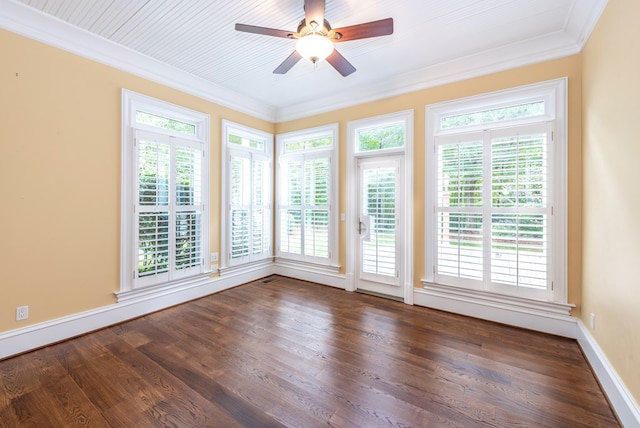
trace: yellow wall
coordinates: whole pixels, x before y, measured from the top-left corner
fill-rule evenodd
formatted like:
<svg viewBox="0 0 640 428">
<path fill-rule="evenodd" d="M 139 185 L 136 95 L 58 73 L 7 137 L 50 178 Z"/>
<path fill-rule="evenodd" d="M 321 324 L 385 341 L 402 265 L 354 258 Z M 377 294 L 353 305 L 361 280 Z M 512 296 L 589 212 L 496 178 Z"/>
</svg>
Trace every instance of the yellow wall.
<svg viewBox="0 0 640 428">
<path fill-rule="evenodd" d="M 584 193 L 583 210 L 583 323 L 589 327 L 589 314 L 593 313 L 596 317 L 595 329 L 590 331 L 637 402 L 640 402 L 640 298 L 640 275 L 638 270 L 640 259 L 640 189 L 639 184 L 640 140 L 639 136 L 640 104 L 640 26 L 636 23 L 640 12 L 640 2 L 628 0 L 610 0 L 583 52 L 583 154 Z"/>
<path fill-rule="evenodd" d="M 211 251 L 220 248 L 220 119 L 225 118 L 270 132 L 282 133 L 335 122 L 340 124 L 341 178 L 346 170 L 346 121 L 414 108 L 414 202 L 415 270 L 414 285 L 418 286 L 424 275 L 424 181 L 425 105 L 458 98 L 568 76 L 569 83 L 569 301 L 580 305 L 581 245 L 581 135 L 580 111 L 581 95 L 580 56 L 574 56 L 407 94 L 308 118 L 274 125 L 137 77 L 5 31 L 0 31 L 0 121 L 0 187 L 2 198 L 0 229 L 0 254 L 3 276 L 0 286 L 0 332 L 111 304 L 119 287 L 120 179 L 120 89 L 125 88 L 210 114 L 212 119 L 212 195 Z M 15 307 L 29 304 L 31 317 L 25 322 L 15 322 Z M 346 230 L 340 222 L 340 262 L 344 267 Z M 345 181 L 341 179 L 340 210 L 346 209 Z"/>
<path fill-rule="evenodd" d="M 115 303 L 114 292 L 119 290 L 120 215 L 120 158 L 121 88 L 125 88 L 210 114 L 211 119 L 211 196 L 212 200 L 211 251 L 218 251 L 220 239 L 220 121 L 225 118 L 272 133 L 274 125 L 126 73 L 0 29 L 0 324 L 0 332 Z M 21 305 L 29 305 L 29 320 L 15 322 L 15 308 Z"/>
<path fill-rule="evenodd" d="M 414 210 L 414 286 L 421 286 L 420 281 L 425 275 L 425 230 L 424 226 L 425 182 L 425 105 L 563 77 L 569 77 L 569 131 L 568 152 L 569 158 L 568 187 L 569 198 L 568 205 L 568 225 L 569 245 L 568 250 L 569 302 L 578 305 L 573 314 L 578 314 L 580 310 L 581 252 L 581 119 L 580 111 L 581 93 L 580 56 L 574 56 L 547 62 L 407 94 L 293 121 L 276 124 L 276 133 L 283 133 L 331 123 L 339 123 L 340 131 L 340 188 L 344 190 L 340 194 L 340 213 L 346 210 L 345 180 L 346 174 L 346 122 L 409 109 L 414 109 L 414 192 L 413 196 Z M 344 272 L 345 261 L 346 235 L 345 222 L 340 222 L 340 263 Z"/>
</svg>

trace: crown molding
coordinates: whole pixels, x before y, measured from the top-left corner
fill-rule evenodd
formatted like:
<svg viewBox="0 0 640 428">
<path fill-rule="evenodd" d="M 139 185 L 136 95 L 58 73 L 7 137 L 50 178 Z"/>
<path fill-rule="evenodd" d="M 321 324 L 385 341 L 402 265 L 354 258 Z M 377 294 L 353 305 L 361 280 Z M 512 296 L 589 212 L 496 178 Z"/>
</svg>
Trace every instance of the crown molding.
<svg viewBox="0 0 640 428">
<path fill-rule="evenodd" d="M 328 112 L 356 105 L 379 100 L 486 75 L 569 56 L 580 53 L 603 12 L 607 4 L 607 0 L 596 0 L 590 1 L 574 0 L 569 20 L 565 24 L 563 31 L 518 42 L 416 70 L 396 76 L 378 84 L 358 86 L 323 98 L 321 104 L 317 99 L 276 109 L 276 122 L 283 122 Z"/>
<path fill-rule="evenodd" d="M 36 10 L 14 0 L 0 0 L 0 27 L 50 45 L 144 78 L 182 91 L 260 119 L 278 123 L 315 115 L 425 89 L 572 55 L 577 54 L 581 51 L 607 4 L 607 0 L 574 0 L 570 16 L 563 30 L 557 33 L 512 44 L 401 74 L 380 83 L 360 85 L 322 98 L 283 107 L 278 107 L 239 93 L 168 65 Z"/>
<path fill-rule="evenodd" d="M 549 38 L 564 37 L 560 34 L 512 44 L 500 48 L 471 55 L 399 75 L 378 84 L 362 86 L 323 98 L 322 105 L 315 100 L 277 109 L 276 122 L 283 122 L 365 103 L 384 99 L 426 89 L 538 63 L 577 54 L 581 51 L 581 47 L 572 40 L 568 40 L 563 43 L 555 43 L 558 47 L 551 49 L 544 49 L 549 43 Z"/>
<path fill-rule="evenodd" d="M 274 122 L 276 111 L 274 107 L 254 98 L 243 95 L 154 59 L 85 30 L 81 29 L 13 0 L 0 0 L 0 27 L 10 31 L 46 44 L 103 64 L 164 85 L 252 116 L 261 119 Z"/>
</svg>

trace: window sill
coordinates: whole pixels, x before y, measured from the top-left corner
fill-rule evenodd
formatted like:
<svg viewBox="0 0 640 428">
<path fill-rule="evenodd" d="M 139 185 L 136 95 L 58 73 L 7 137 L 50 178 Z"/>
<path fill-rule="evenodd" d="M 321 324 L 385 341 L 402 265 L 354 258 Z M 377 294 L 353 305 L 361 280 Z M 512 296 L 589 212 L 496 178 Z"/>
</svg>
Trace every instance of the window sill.
<svg viewBox="0 0 640 428">
<path fill-rule="evenodd" d="M 147 286 L 130 290 L 122 291 L 115 293 L 118 303 L 134 300 L 138 300 L 147 297 L 157 297 L 163 295 L 173 294 L 177 291 L 183 291 L 191 288 L 200 286 L 210 281 L 211 271 L 206 273 L 194 276 L 167 283 Z"/>
<path fill-rule="evenodd" d="M 292 268 L 303 269 L 312 272 L 316 273 L 335 274 L 339 273 L 340 266 L 336 265 L 332 265 L 315 263 L 289 259 L 275 257 L 275 267 Z"/>
<path fill-rule="evenodd" d="M 496 322 L 571 338 L 576 338 L 576 318 L 572 317 L 570 311 L 576 306 L 572 304 L 552 302 L 498 294 L 494 293 L 438 284 L 422 280 L 423 288 L 414 288 L 414 304 Z"/>
<path fill-rule="evenodd" d="M 248 262 L 232 266 L 228 266 L 219 268 L 220 276 L 232 275 L 234 274 L 251 272 L 271 267 L 273 264 L 273 258 L 269 257 L 261 260 Z"/>
</svg>

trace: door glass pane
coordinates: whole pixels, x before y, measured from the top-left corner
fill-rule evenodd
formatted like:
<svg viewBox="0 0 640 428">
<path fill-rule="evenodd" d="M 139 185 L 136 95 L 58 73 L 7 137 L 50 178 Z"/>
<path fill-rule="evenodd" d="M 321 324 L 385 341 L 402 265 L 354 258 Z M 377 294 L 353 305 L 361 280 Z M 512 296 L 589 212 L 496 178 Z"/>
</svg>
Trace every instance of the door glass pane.
<svg viewBox="0 0 640 428">
<path fill-rule="evenodd" d="M 362 190 L 361 211 L 364 216 L 369 216 L 369 234 L 368 239 L 362 241 L 362 272 L 395 277 L 396 273 L 396 185 L 397 173 L 395 167 L 375 167 L 373 168 L 365 168 L 362 172 Z"/>
</svg>

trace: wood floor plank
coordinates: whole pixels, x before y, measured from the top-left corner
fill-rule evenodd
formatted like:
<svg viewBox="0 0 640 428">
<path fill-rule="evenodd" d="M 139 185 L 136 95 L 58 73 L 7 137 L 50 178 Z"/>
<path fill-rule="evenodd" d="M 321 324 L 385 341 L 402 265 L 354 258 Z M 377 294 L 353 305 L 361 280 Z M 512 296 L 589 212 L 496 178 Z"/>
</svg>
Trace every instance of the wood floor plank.
<svg viewBox="0 0 640 428">
<path fill-rule="evenodd" d="M 576 341 L 433 310 L 274 275 L 267 278 L 0 362 L 0 427 L 46 426 L 237 427 L 462 427 L 619 427 L 618 423 Z"/>
</svg>

